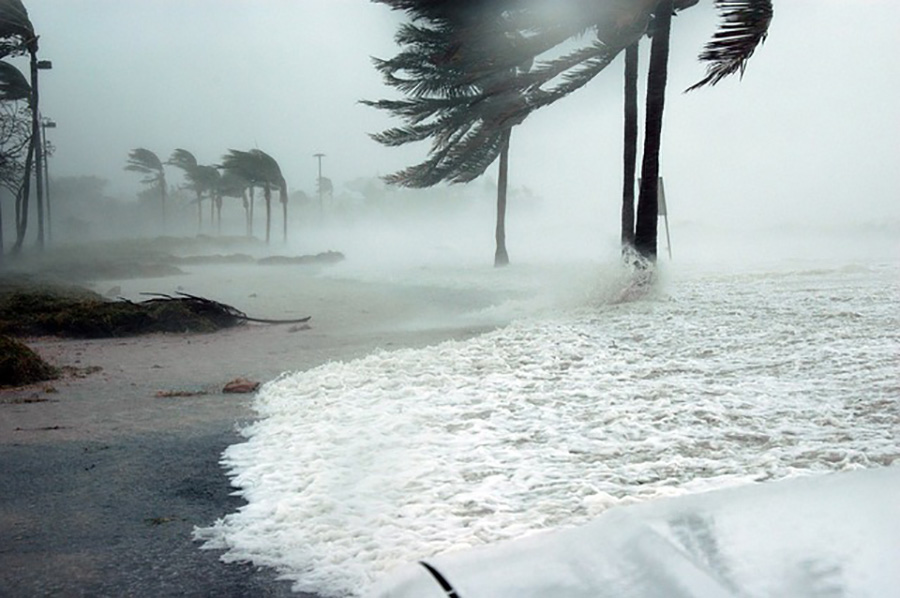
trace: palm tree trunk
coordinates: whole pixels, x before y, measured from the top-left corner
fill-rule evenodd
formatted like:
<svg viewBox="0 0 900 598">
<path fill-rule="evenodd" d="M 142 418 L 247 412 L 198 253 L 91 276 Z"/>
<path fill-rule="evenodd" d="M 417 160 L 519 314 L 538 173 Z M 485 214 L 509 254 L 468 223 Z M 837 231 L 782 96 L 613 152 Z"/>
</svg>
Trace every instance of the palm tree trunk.
<svg viewBox="0 0 900 598">
<path fill-rule="evenodd" d="M 647 90 L 645 136 L 635 238 L 635 247 L 642 256 L 651 261 L 655 261 L 657 254 L 658 197 L 659 158 L 667 76 L 667 69 L 673 0 L 661 0 L 657 7 L 654 20 Z"/>
<path fill-rule="evenodd" d="M 198 214 L 198 233 L 202 233 L 202 194 L 200 191 L 196 191 L 197 196 Z"/>
<path fill-rule="evenodd" d="M 502 131 L 497 191 L 497 212 L 495 236 L 496 245 L 494 267 L 502 267 L 510 264 L 505 241 L 505 219 L 507 199 L 508 179 L 508 163 L 511 129 L 507 128 Z"/>
<path fill-rule="evenodd" d="M 638 129 L 638 101 L 637 94 L 639 51 L 639 40 L 626 48 L 625 56 L 624 123 L 623 189 L 621 219 L 621 243 L 624 251 L 630 250 L 634 245 L 635 210 L 634 206 L 637 145 Z"/>
<path fill-rule="evenodd" d="M 247 237 L 251 237 L 250 210 L 250 205 L 247 194 L 247 190 L 245 188 L 242 192 L 242 202 L 245 212 L 245 233 Z"/>
<path fill-rule="evenodd" d="M 279 196 L 283 209 L 283 239 L 284 243 L 287 243 L 288 235 L 288 199 L 286 181 L 282 180 L 280 181 Z"/>
<path fill-rule="evenodd" d="M 214 195 L 214 200 L 216 208 L 217 216 L 217 234 L 221 237 L 222 227 L 221 215 L 222 203 L 222 198 L 219 194 Z"/>
<path fill-rule="evenodd" d="M 248 228 L 248 237 L 252 237 L 253 235 L 254 206 L 255 202 L 255 197 L 254 188 L 251 184 L 250 189 L 249 219 Z"/>
<path fill-rule="evenodd" d="M 267 246 L 270 242 L 271 216 L 271 189 L 269 183 L 266 183 L 264 187 L 264 196 L 266 208 L 266 234 L 265 239 Z"/>
<path fill-rule="evenodd" d="M 162 223 L 163 231 L 164 233 L 167 227 L 166 214 L 166 203 L 167 195 L 166 184 L 164 176 L 159 179 L 159 184 L 161 200 L 161 207 Z"/>
</svg>

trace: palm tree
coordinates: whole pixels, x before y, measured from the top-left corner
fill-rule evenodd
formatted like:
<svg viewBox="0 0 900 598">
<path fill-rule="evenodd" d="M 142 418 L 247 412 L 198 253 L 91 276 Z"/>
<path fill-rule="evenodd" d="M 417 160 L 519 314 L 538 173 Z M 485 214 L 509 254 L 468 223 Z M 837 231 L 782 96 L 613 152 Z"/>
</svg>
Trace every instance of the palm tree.
<svg viewBox="0 0 900 598">
<path fill-rule="evenodd" d="M 442 18 L 454 11 L 466 11 L 471 15 L 481 10 L 504 11 L 516 25 L 513 31 L 526 32 L 522 42 L 498 49 L 484 43 L 485 31 L 477 28 L 454 39 L 451 54 L 461 95 L 472 102 L 464 108 L 469 115 L 448 130 L 449 117 L 427 121 L 411 102 L 380 103 L 385 107 L 409 118 L 408 127 L 385 132 L 383 142 L 398 145 L 404 137 L 441 135 L 439 149 L 432 150 L 436 159 L 422 164 L 423 176 L 441 175 L 442 160 L 465 155 L 468 144 L 500 139 L 500 134 L 510 123 L 518 124 L 537 109 L 548 106 L 584 86 L 607 67 L 616 56 L 650 31 L 658 39 L 652 44 L 641 187 L 634 242 L 650 261 L 656 256 L 656 221 L 659 149 L 667 72 L 668 41 L 672 13 L 695 6 L 699 0 L 608 0 L 579 3 L 581 10 L 545 13 L 541 3 L 519 3 L 514 0 L 487 0 L 467 2 L 460 0 L 377 0 L 416 15 L 434 14 Z M 772 0 L 714 0 L 722 18 L 722 25 L 699 58 L 709 63 L 707 76 L 691 89 L 714 84 L 730 74 L 742 72 L 750 56 L 765 37 L 772 15 Z M 596 32 L 596 38 L 555 59 L 535 62 L 535 67 L 515 78 L 502 77 L 517 65 L 539 59 L 543 53 L 591 29 Z M 433 68 L 425 56 L 397 67 L 419 76 L 397 81 L 411 91 L 427 89 L 427 72 Z M 410 25 L 397 36 L 429 43 L 429 30 Z M 628 182 L 623 188 L 623 237 L 631 236 L 627 221 Z M 482 150 L 478 160 L 493 160 L 499 152 L 499 142 Z M 481 110 L 486 108 L 499 117 L 483 121 L 484 129 L 476 129 Z M 431 115 L 439 114 L 449 100 L 442 105 L 434 99 Z M 501 85 L 484 84 L 503 80 Z"/>
<path fill-rule="evenodd" d="M 125 167 L 125 170 L 138 172 L 146 176 L 140 181 L 145 184 L 157 186 L 159 190 L 161 203 L 161 213 L 163 230 L 166 226 L 166 209 L 167 187 L 163 164 L 155 153 L 145 148 L 136 148 L 129 153 L 128 163 Z"/>
<path fill-rule="evenodd" d="M 644 143 L 640 184 L 634 240 L 635 249 L 644 258 L 655 261 L 657 252 L 659 158 L 661 142 L 662 126 L 667 78 L 671 20 L 674 9 L 674 0 L 661 0 L 657 6 L 653 18 L 652 41 L 647 86 Z"/>
<path fill-rule="evenodd" d="M 252 186 L 249 181 L 234 171 L 223 169 L 218 179 L 216 192 L 217 200 L 220 205 L 223 197 L 234 197 L 242 199 L 242 203 L 245 211 L 246 236 L 252 236 L 252 223 L 250 202 L 248 200 L 248 190 L 252 192 Z"/>
<path fill-rule="evenodd" d="M 492 76 L 481 76 L 478 71 L 482 64 L 502 62 L 498 55 L 513 54 L 517 45 L 526 43 L 516 15 L 506 10 L 498 3 L 477 4 L 442 0 L 430 3 L 416 3 L 403 0 L 377 0 L 394 8 L 406 10 L 414 22 L 401 25 L 395 39 L 404 49 L 392 60 L 375 60 L 376 68 L 384 75 L 386 83 L 405 93 L 407 98 L 400 101 L 363 101 L 368 105 L 390 112 L 405 121 L 405 125 L 371 136 L 388 147 L 432 139 L 428 160 L 384 178 L 390 183 L 411 187 L 428 187 L 445 181 L 453 183 L 469 182 L 480 176 L 499 157 L 497 203 L 495 267 L 509 264 L 505 230 L 511 129 L 519 122 L 514 105 L 524 97 L 515 88 L 514 80 L 527 72 L 531 65 L 529 59 L 510 66 Z"/>
<path fill-rule="evenodd" d="M 190 152 L 181 148 L 175 149 L 166 163 L 182 170 L 187 183 L 187 187 L 193 190 L 196 195 L 196 201 L 198 208 L 198 231 L 202 230 L 202 194 L 204 190 L 202 186 L 198 184 L 197 175 L 199 165 L 194 155 Z"/>
<path fill-rule="evenodd" d="M 256 186 L 262 187 L 266 206 L 266 243 L 270 243 L 271 217 L 271 194 L 273 186 L 279 190 L 279 198 L 283 208 L 283 236 L 285 243 L 287 239 L 287 186 L 277 161 L 268 154 L 258 149 L 243 151 L 231 149 L 222 159 L 221 167 L 248 181 L 251 187 Z M 252 209 L 252 190 L 251 192 L 251 211 Z"/>
<path fill-rule="evenodd" d="M 209 195 L 210 203 L 210 223 L 215 219 L 218 233 L 221 234 L 221 217 L 222 197 L 219 191 L 221 174 L 214 166 L 202 165 L 198 165 L 192 176 L 194 185 Z"/>
</svg>

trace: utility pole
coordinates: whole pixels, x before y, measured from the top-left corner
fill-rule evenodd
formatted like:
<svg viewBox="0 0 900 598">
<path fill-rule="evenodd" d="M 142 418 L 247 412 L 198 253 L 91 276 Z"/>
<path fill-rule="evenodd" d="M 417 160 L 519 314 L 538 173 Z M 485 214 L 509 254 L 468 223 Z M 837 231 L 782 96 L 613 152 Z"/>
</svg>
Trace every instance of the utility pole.
<svg viewBox="0 0 900 598">
<path fill-rule="evenodd" d="M 323 208 L 323 196 L 322 173 L 322 158 L 326 156 L 324 153 L 317 153 L 312 156 L 317 158 L 318 164 L 318 171 L 317 186 L 318 198 L 320 213 L 320 218 L 322 218 L 324 213 Z"/>
<path fill-rule="evenodd" d="M 52 62 L 48 60 L 37 60 L 37 39 L 29 46 L 30 58 L 32 93 L 32 133 L 34 137 L 35 167 L 35 174 L 38 220 L 38 246 L 41 251 L 44 247 L 44 233 L 43 176 L 43 149 L 41 141 L 38 74 L 38 70 L 48 70 L 52 68 Z"/>
</svg>

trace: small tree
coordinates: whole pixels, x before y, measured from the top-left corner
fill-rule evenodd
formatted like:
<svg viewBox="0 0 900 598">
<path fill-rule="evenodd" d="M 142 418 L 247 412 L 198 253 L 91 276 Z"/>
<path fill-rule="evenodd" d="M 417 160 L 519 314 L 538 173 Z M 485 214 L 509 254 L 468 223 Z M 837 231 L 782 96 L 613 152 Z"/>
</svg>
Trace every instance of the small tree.
<svg viewBox="0 0 900 598">
<path fill-rule="evenodd" d="M 125 170 L 141 173 L 146 176 L 140 181 L 145 184 L 157 187 L 160 197 L 161 215 L 163 231 L 166 227 L 166 209 L 167 187 L 164 168 L 163 164 L 155 153 L 150 150 L 143 148 L 136 148 L 130 152 L 127 165 L 125 166 Z"/>
</svg>

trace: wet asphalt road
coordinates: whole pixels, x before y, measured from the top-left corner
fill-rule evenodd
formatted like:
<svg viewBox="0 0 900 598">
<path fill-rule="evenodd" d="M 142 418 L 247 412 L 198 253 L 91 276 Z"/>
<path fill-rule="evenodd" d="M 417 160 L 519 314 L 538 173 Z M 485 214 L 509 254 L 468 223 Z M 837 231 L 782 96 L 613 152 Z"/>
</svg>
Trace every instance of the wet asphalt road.
<svg viewBox="0 0 900 598">
<path fill-rule="evenodd" d="M 235 432 L 211 429 L 200 432 L 195 428 L 189 431 L 144 434 L 101 441 L 52 441 L 53 430 L 47 430 L 48 442 L 19 444 L 0 438 L 0 597 L 62 596 L 208 597 L 251 597 L 304 596 L 290 593 L 290 583 L 276 580 L 275 572 L 245 564 L 223 564 L 217 551 L 201 550 L 191 536 L 194 526 L 205 526 L 242 505 L 241 499 L 230 495 L 228 481 L 217 461 L 223 449 L 240 439 Z"/>
</svg>

